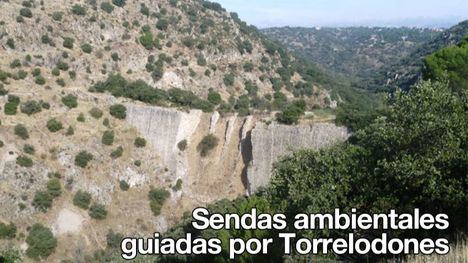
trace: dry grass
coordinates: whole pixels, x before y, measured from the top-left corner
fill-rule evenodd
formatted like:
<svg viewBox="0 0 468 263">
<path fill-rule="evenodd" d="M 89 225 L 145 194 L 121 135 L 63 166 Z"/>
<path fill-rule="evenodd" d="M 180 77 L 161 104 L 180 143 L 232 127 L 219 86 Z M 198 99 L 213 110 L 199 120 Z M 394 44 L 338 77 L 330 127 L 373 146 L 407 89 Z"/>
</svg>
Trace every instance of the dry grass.
<svg viewBox="0 0 468 263">
<path fill-rule="evenodd" d="M 404 262 L 425 263 L 459 263 L 468 262 L 468 244 L 467 239 L 460 239 L 456 244 L 450 247 L 450 252 L 446 255 L 439 255 L 435 254 L 431 255 L 420 255 L 408 257 Z"/>
</svg>

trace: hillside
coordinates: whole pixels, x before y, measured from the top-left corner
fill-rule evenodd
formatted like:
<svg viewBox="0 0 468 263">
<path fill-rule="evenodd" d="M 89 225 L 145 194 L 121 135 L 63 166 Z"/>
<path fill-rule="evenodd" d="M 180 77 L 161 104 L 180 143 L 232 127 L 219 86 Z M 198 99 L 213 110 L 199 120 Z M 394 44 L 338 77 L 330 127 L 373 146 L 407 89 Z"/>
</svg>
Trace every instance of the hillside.
<svg viewBox="0 0 468 263">
<path fill-rule="evenodd" d="M 282 28 L 270 28 L 261 30 L 263 33 L 285 45 L 291 50 L 299 54 L 309 61 L 314 63 L 327 70 L 355 77 L 365 78 L 369 78 L 376 74 L 381 69 L 401 58 L 407 56 L 413 52 L 423 43 L 431 41 L 440 33 L 439 30 L 412 28 L 378 28 L 360 27 L 338 28 L 300 28 L 284 27 Z"/>
</svg>

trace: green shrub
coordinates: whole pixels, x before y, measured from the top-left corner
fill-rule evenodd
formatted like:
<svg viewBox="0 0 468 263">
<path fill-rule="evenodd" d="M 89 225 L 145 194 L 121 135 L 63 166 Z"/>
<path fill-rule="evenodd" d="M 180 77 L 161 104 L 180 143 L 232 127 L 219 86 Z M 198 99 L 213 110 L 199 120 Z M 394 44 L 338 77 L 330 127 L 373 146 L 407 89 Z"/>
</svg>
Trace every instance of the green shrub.
<svg viewBox="0 0 468 263">
<path fill-rule="evenodd" d="M 60 181 L 58 178 L 51 178 L 47 183 L 47 192 L 53 197 L 57 197 L 61 195 L 62 191 L 61 189 L 62 189 Z"/>
<path fill-rule="evenodd" d="M 67 130 L 65 135 L 67 136 L 71 136 L 74 135 L 74 128 L 71 126 L 69 126 Z"/>
<path fill-rule="evenodd" d="M 137 147 L 145 147 L 146 145 L 146 141 L 145 139 L 141 137 L 137 137 L 134 141 L 134 145 Z"/>
<path fill-rule="evenodd" d="M 22 124 L 18 124 L 14 127 L 14 131 L 15 135 L 19 136 L 21 139 L 25 140 L 29 138 L 29 133 L 26 127 Z"/>
<path fill-rule="evenodd" d="M 6 43 L 7 46 L 12 49 L 15 49 L 15 43 L 14 39 L 10 38 L 9 38 Z"/>
<path fill-rule="evenodd" d="M 187 145 L 187 140 L 185 139 L 183 140 L 181 140 L 177 145 L 177 146 L 180 151 L 184 151 L 186 149 Z"/>
<path fill-rule="evenodd" d="M 27 72 L 23 70 L 19 70 L 17 74 L 17 75 L 19 79 L 24 79 L 26 78 L 28 74 Z"/>
<path fill-rule="evenodd" d="M 83 113 L 80 113 L 77 118 L 77 121 L 80 122 L 85 122 L 85 117 Z"/>
<path fill-rule="evenodd" d="M 18 16 L 17 15 L 16 20 L 18 23 L 23 23 L 24 22 L 24 18 L 22 16 Z"/>
<path fill-rule="evenodd" d="M 175 191 L 180 191 L 182 188 L 182 180 L 180 179 L 179 178 L 176 182 L 175 186 L 174 186 L 171 188 Z"/>
<path fill-rule="evenodd" d="M 56 11 L 52 13 L 52 16 L 53 20 L 57 21 L 61 21 L 63 17 L 63 13 L 58 11 Z"/>
<path fill-rule="evenodd" d="M 19 166 L 26 167 L 28 168 L 33 166 L 33 162 L 32 159 L 26 156 L 22 156 L 22 155 L 17 157 L 16 162 Z"/>
<path fill-rule="evenodd" d="M 82 45 L 81 48 L 84 53 L 88 53 L 88 54 L 92 52 L 93 49 L 91 45 L 87 43 L 86 43 Z"/>
<path fill-rule="evenodd" d="M 140 167 L 141 165 L 141 161 L 139 160 L 135 160 L 134 163 L 135 166 Z"/>
<path fill-rule="evenodd" d="M 73 14 L 82 16 L 86 15 L 86 8 L 79 4 L 74 4 L 76 5 L 73 5 L 71 10 Z"/>
<path fill-rule="evenodd" d="M 120 248 L 121 243 L 124 238 L 124 236 L 123 235 L 119 233 L 115 233 L 111 230 L 110 229 L 107 235 L 106 234 L 106 239 L 107 247 L 112 248 Z"/>
<path fill-rule="evenodd" d="M 107 211 L 104 205 L 94 203 L 89 209 L 89 213 L 90 217 L 94 219 L 101 220 L 105 219 L 107 216 Z"/>
<path fill-rule="evenodd" d="M 5 115 L 14 115 L 18 112 L 17 111 L 18 104 L 14 102 L 9 102 L 5 103 L 4 107 L 4 111 Z"/>
<path fill-rule="evenodd" d="M 88 164 L 89 161 L 93 160 L 93 155 L 85 151 L 82 151 L 78 153 L 79 154 L 75 156 L 75 165 L 79 166 L 80 167 L 85 168 Z"/>
<path fill-rule="evenodd" d="M 0 142 L 0 148 L 4 146 L 4 143 L 1 139 Z"/>
<path fill-rule="evenodd" d="M 221 100 L 221 95 L 217 92 L 211 89 L 210 89 L 207 97 L 208 101 L 214 105 L 217 105 L 221 103 L 222 99 Z"/>
<path fill-rule="evenodd" d="M 32 11 L 28 8 L 24 8 L 20 9 L 20 15 L 23 17 L 31 18 L 33 16 Z"/>
<path fill-rule="evenodd" d="M 35 153 L 35 149 L 33 145 L 27 144 L 26 143 L 23 147 L 23 150 L 25 153 L 33 155 Z"/>
<path fill-rule="evenodd" d="M 34 68 L 32 72 L 32 74 L 34 77 L 38 77 L 37 76 L 41 75 L 41 69 L 39 68 Z"/>
<path fill-rule="evenodd" d="M 13 60 L 10 64 L 10 68 L 16 68 L 21 67 L 21 61 L 18 59 Z"/>
<path fill-rule="evenodd" d="M 74 45 L 74 39 L 69 37 L 64 37 L 63 40 L 63 47 L 70 49 L 72 49 Z"/>
<path fill-rule="evenodd" d="M 125 6 L 126 2 L 126 0 L 112 0 L 112 3 L 117 6 L 120 7 L 121 7 Z"/>
<path fill-rule="evenodd" d="M 124 180 L 120 180 L 119 184 L 120 188 L 122 191 L 126 191 L 129 190 L 130 187 L 128 183 Z"/>
<path fill-rule="evenodd" d="M 110 14 L 111 13 L 113 12 L 114 8 L 114 7 L 111 3 L 107 2 L 102 2 L 100 6 L 101 8 L 101 9 Z"/>
<path fill-rule="evenodd" d="M 115 104 L 111 106 L 109 110 L 110 110 L 111 117 L 112 116 L 118 119 L 125 119 L 126 117 L 126 108 L 124 105 L 120 104 Z"/>
<path fill-rule="evenodd" d="M 114 141 L 114 131 L 110 130 L 108 130 L 103 133 L 101 141 L 104 145 L 112 145 L 112 144 Z"/>
<path fill-rule="evenodd" d="M 211 134 L 207 135 L 200 141 L 200 142 L 197 147 L 197 149 L 200 153 L 201 156 L 204 157 L 208 155 L 211 150 L 215 148 L 218 144 L 218 138 L 215 136 Z"/>
<path fill-rule="evenodd" d="M 111 57 L 113 61 L 119 61 L 120 60 L 119 57 L 118 53 L 115 53 L 115 52 L 111 54 Z"/>
<path fill-rule="evenodd" d="M 61 60 L 60 59 L 57 63 L 57 68 L 63 71 L 67 71 L 69 69 L 69 65 L 65 62 Z"/>
<path fill-rule="evenodd" d="M 91 194 L 85 191 L 79 190 L 75 193 L 73 200 L 73 204 L 76 206 L 86 210 L 89 206 L 91 202 Z"/>
<path fill-rule="evenodd" d="M 52 206 L 53 198 L 48 192 L 42 191 L 37 191 L 33 199 L 32 205 L 37 209 L 40 211 L 45 212 Z"/>
<path fill-rule="evenodd" d="M 11 224 L 7 225 L 3 223 L 0 223 L 0 239 L 11 239 L 16 237 L 16 232 L 17 230 L 16 225 L 11 222 L 9 223 Z"/>
<path fill-rule="evenodd" d="M 170 195 L 170 193 L 166 190 L 161 188 L 157 188 L 155 189 L 151 189 L 148 194 L 148 197 L 150 202 L 150 206 L 151 210 L 155 216 L 156 216 L 160 215 L 161 211 L 161 209 L 165 201 Z"/>
<path fill-rule="evenodd" d="M 300 117 L 304 114 L 305 108 L 305 102 L 303 101 L 298 101 L 286 107 L 287 108 L 277 115 L 277 118 L 278 122 L 285 124 L 297 124 Z"/>
<path fill-rule="evenodd" d="M 62 98 L 61 100 L 64 105 L 71 109 L 72 108 L 76 108 L 78 106 L 77 97 L 71 94 L 68 95 L 63 97 Z"/>
<path fill-rule="evenodd" d="M 96 107 L 93 107 L 89 112 L 89 113 L 93 118 L 98 119 L 102 117 L 103 115 L 103 111 Z"/>
<path fill-rule="evenodd" d="M 160 30 L 166 30 L 168 27 L 169 23 L 166 19 L 162 18 L 161 19 L 160 18 L 156 24 L 156 28 Z"/>
<path fill-rule="evenodd" d="M 26 102 L 22 104 L 20 108 L 22 113 L 24 113 L 28 115 L 31 115 L 35 113 L 41 112 L 42 109 L 41 104 L 40 102 L 33 100 L 29 100 L 31 101 L 26 101 Z"/>
<path fill-rule="evenodd" d="M 120 146 L 118 147 L 113 151 L 111 152 L 110 156 L 115 159 L 121 157 L 123 153 L 123 148 L 124 147 Z"/>
<path fill-rule="evenodd" d="M 140 45 L 141 43 L 145 48 L 149 50 L 153 48 L 154 46 L 154 38 L 151 32 L 147 31 L 149 32 L 144 32 L 139 38 Z"/>
<path fill-rule="evenodd" d="M 46 82 L 45 78 L 43 76 L 39 75 L 40 76 L 36 76 L 35 79 L 35 83 L 39 85 L 44 85 Z"/>
<path fill-rule="evenodd" d="M 46 126 L 50 132 L 56 132 L 62 129 L 63 127 L 61 122 L 54 118 L 50 119 L 49 119 Z"/>
<path fill-rule="evenodd" d="M 60 75 L 60 71 L 56 66 L 51 72 L 53 76 L 59 76 Z"/>
<path fill-rule="evenodd" d="M 223 81 L 226 86 L 232 86 L 234 83 L 235 78 L 233 74 L 229 73 L 224 76 Z"/>
<path fill-rule="evenodd" d="M 207 62 L 203 55 L 199 54 L 201 55 L 198 55 L 197 60 L 197 64 L 200 66 L 206 66 L 207 64 Z"/>
<path fill-rule="evenodd" d="M 28 248 L 26 251 L 27 256 L 37 260 L 46 258 L 53 253 L 57 245 L 57 239 L 53 235 L 50 229 L 38 223 L 37 223 L 32 226 L 26 239 L 26 243 L 28 244 Z"/>
</svg>

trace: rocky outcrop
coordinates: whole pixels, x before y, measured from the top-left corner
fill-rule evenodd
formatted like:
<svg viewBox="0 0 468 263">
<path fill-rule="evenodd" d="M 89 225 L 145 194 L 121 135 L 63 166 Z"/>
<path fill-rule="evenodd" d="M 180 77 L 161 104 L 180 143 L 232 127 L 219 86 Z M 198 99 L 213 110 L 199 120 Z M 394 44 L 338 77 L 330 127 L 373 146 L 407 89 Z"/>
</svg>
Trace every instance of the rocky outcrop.
<svg viewBox="0 0 468 263">
<path fill-rule="evenodd" d="M 271 176 L 271 172 L 273 165 L 280 157 L 288 154 L 295 150 L 307 148 L 315 149 L 319 149 L 347 139 L 349 135 L 346 127 L 339 127 L 330 123 L 319 123 L 311 125 L 307 125 L 291 126 L 276 124 L 267 125 L 263 123 L 257 123 L 255 128 L 251 132 L 252 160 L 248 168 L 247 175 L 247 189 L 250 194 L 255 193 L 260 187 L 264 187 L 269 183 Z"/>
</svg>

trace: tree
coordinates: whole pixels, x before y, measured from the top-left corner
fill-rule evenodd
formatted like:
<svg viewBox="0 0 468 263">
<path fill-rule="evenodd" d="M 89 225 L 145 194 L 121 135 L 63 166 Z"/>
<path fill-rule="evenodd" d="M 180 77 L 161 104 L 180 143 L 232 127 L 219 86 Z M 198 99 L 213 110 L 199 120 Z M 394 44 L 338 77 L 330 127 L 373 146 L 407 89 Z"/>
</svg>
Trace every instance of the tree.
<svg viewBox="0 0 468 263">
<path fill-rule="evenodd" d="M 110 114 L 114 117 L 118 119 L 125 119 L 126 117 L 126 108 L 124 105 L 120 104 L 114 104 L 108 109 L 110 110 Z"/>
<path fill-rule="evenodd" d="M 91 197 L 90 193 L 80 190 L 78 190 L 75 194 L 73 200 L 73 204 L 83 209 L 88 209 L 89 206 L 91 201 Z"/>
<path fill-rule="evenodd" d="M 53 196 L 48 193 L 50 192 L 42 191 L 37 191 L 35 194 L 32 204 L 35 208 L 43 212 L 46 212 L 52 205 L 53 200 Z"/>
<path fill-rule="evenodd" d="M 26 251 L 26 255 L 36 260 L 41 259 L 46 259 L 49 255 L 53 253 L 57 245 L 57 241 L 50 229 L 38 223 L 37 223 L 32 226 L 26 239 L 26 243 L 28 244 L 28 248 Z"/>
<path fill-rule="evenodd" d="M 201 156 L 204 157 L 208 155 L 211 150 L 215 148 L 218 144 L 218 138 L 212 134 L 208 134 L 210 135 L 206 135 L 200 142 L 197 147 L 197 149 L 200 153 Z"/>
<path fill-rule="evenodd" d="M 86 151 L 82 151 L 78 153 L 75 158 L 75 165 L 79 166 L 80 167 L 84 168 L 88 165 L 89 161 L 90 161 L 93 159 L 93 155 L 89 153 Z"/>
<path fill-rule="evenodd" d="M 300 117 L 304 114 L 305 108 L 305 102 L 303 101 L 299 101 L 287 106 L 285 110 L 281 113 L 277 115 L 277 119 L 280 123 L 287 124 L 297 124 Z"/>
<path fill-rule="evenodd" d="M 106 210 L 104 205 L 100 204 L 93 204 L 89 209 L 89 213 L 90 217 L 94 219 L 101 220 L 105 219 L 107 216 L 107 210 Z"/>
<path fill-rule="evenodd" d="M 148 196 L 150 203 L 150 207 L 154 215 L 157 216 L 161 213 L 161 209 L 165 201 L 170 195 L 170 193 L 166 190 L 162 188 L 154 188 L 149 191 Z"/>
</svg>

